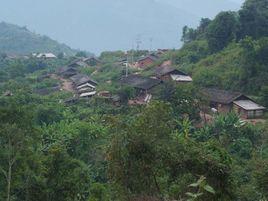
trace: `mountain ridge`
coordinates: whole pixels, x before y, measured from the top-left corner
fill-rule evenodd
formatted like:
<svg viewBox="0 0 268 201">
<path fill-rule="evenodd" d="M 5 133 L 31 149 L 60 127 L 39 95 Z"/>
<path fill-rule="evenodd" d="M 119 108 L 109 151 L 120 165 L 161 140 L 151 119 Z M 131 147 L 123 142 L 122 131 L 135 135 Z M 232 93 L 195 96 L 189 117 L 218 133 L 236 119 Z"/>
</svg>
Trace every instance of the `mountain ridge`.
<svg viewBox="0 0 268 201">
<path fill-rule="evenodd" d="M 68 55 L 73 55 L 76 51 L 67 46 L 68 45 L 58 43 L 57 41 L 52 39 L 47 36 L 34 33 L 28 30 L 27 27 L 22 27 L 12 24 L 5 22 L 0 22 L 0 52 L 6 53 L 9 54 L 20 54 L 20 55 L 33 53 L 40 52 L 51 52 L 55 54 L 64 53 Z"/>
</svg>

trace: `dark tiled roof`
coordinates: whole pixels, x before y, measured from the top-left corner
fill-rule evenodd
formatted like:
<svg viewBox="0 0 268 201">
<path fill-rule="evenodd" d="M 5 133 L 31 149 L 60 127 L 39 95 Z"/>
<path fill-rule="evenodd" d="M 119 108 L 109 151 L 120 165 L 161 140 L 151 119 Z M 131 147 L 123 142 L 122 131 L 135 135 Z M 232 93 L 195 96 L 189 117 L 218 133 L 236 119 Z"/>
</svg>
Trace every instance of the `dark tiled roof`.
<svg viewBox="0 0 268 201">
<path fill-rule="evenodd" d="M 93 57 L 86 58 L 82 61 L 87 62 L 92 60 L 96 60 L 95 61 L 100 63 L 101 62 L 97 57 L 91 56 Z"/>
<path fill-rule="evenodd" d="M 95 85 L 97 85 L 97 82 L 92 79 L 88 76 L 83 74 L 78 74 L 76 75 L 75 75 L 70 78 L 74 83 L 77 87 L 78 86 L 89 82 Z"/>
<path fill-rule="evenodd" d="M 83 58 L 78 58 L 74 60 L 68 65 L 70 67 L 74 67 L 78 66 L 83 67 L 88 65 L 83 61 Z"/>
<path fill-rule="evenodd" d="M 138 89 L 148 90 L 156 86 L 162 82 L 160 80 L 151 78 L 143 77 L 139 75 L 129 75 L 129 76 L 122 79 L 121 78 L 121 83 L 127 85 L 131 86 Z"/>
<path fill-rule="evenodd" d="M 35 93 L 39 95 L 48 95 L 55 92 L 60 91 L 60 86 L 56 86 L 54 87 L 39 89 L 35 89 L 34 92 Z"/>
<path fill-rule="evenodd" d="M 161 76 L 171 73 L 183 75 L 187 75 L 187 74 L 170 66 L 162 66 L 164 67 L 160 67 L 156 68 L 155 73 L 157 76 Z"/>
<path fill-rule="evenodd" d="M 74 68 L 72 67 L 68 67 L 67 66 L 59 68 L 57 72 L 60 74 L 70 71 L 74 72 L 78 71 Z"/>
<path fill-rule="evenodd" d="M 152 60 L 153 61 L 155 61 L 159 58 L 153 55 L 149 55 L 144 57 L 143 57 L 138 60 L 138 62 L 142 61 L 148 58 Z"/>
<path fill-rule="evenodd" d="M 211 88 L 204 88 L 206 89 L 202 89 L 202 93 L 212 102 L 220 103 L 225 104 L 229 104 L 236 100 L 241 98 L 242 97 L 246 98 L 244 99 L 250 99 L 241 93 L 239 92 L 234 92 L 222 90 Z"/>
</svg>

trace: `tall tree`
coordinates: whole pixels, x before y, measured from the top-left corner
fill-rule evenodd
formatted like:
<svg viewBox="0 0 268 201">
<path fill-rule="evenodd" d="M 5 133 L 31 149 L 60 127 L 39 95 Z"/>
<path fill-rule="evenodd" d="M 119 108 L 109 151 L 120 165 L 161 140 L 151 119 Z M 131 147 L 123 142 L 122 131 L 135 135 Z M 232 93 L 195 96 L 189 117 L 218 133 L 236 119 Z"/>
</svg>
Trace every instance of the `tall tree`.
<svg viewBox="0 0 268 201">
<path fill-rule="evenodd" d="M 6 201 L 10 201 L 12 197 L 12 187 L 16 179 L 17 178 L 13 177 L 15 169 L 20 169 L 27 170 L 27 157 L 30 157 L 33 149 L 34 141 L 36 132 L 31 123 L 31 118 L 26 111 L 13 105 L 6 108 L 0 108 L 0 168 L 1 172 L 4 176 L 6 181 Z M 22 164 L 26 163 L 26 167 Z"/>
<path fill-rule="evenodd" d="M 244 4 L 242 8 L 239 12 L 240 22 L 241 23 L 240 38 L 244 38 L 246 36 L 251 36 L 254 38 L 258 38 L 264 36 L 268 36 L 268 1 L 266 0 L 247 0 Z"/>
<path fill-rule="evenodd" d="M 206 37 L 208 41 L 209 48 L 212 53 L 218 52 L 228 45 L 229 43 L 235 39 L 236 39 L 236 35 L 238 23 L 238 19 L 235 12 L 221 12 L 221 13 L 217 15 L 215 19 L 211 22 L 207 28 L 207 32 Z"/>
</svg>

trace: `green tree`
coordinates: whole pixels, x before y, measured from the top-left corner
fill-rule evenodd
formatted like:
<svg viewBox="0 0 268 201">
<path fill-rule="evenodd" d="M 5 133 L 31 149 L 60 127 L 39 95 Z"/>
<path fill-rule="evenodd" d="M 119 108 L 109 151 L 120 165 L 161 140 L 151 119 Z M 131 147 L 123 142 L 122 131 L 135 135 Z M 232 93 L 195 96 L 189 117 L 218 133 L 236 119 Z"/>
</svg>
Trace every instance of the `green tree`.
<svg viewBox="0 0 268 201">
<path fill-rule="evenodd" d="M 210 143 L 203 145 L 196 143 L 189 138 L 185 138 L 183 135 L 179 135 L 174 131 L 177 123 L 174 121 L 172 109 L 168 103 L 157 102 L 150 105 L 132 122 L 123 123 L 114 130 L 115 134 L 108 155 L 110 173 L 112 181 L 124 188 L 125 192 L 136 195 L 149 195 L 161 197 L 163 198 L 169 187 L 178 185 L 189 185 L 186 183 L 182 184 L 179 182 L 183 177 L 183 181 L 188 181 L 198 174 L 204 175 L 208 178 L 208 182 L 212 184 L 216 192 L 216 198 L 224 200 L 228 198 L 232 195 L 230 177 L 230 159 L 227 153 L 216 144 Z M 169 197 L 172 199 L 179 199 L 184 194 L 179 194 L 172 192 L 170 193 L 179 197 Z M 207 200 L 211 199 L 210 195 L 207 195 Z"/>
<path fill-rule="evenodd" d="M 71 201 L 78 200 L 85 201 L 88 199 L 87 195 L 90 185 L 90 181 L 91 181 L 90 177 L 91 173 L 89 167 L 84 164 L 84 163 L 69 156 L 66 151 L 61 147 L 54 146 L 49 149 L 47 159 L 45 162 L 46 173 L 45 174 L 47 191 L 47 200 L 67 201 Z"/>
<path fill-rule="evenodd" d="M 263 86 L 265 87 L 262 87 L 260 94 L 262 102 L 264 105 L 264 106 L 268 107 L 268 86 Z"/>
<path fill-rule="evenodd" d="M 35 141 L 36 137 L 36 130 L 32 127 L 31 116 L 25 110 L 14 105 L 9 106 L 4 108 L 0 108 L 0 168 L 1 172 L 4 176 L 6 185 L 6 192 L 5 197 L 7 201 L 9 201 L 15 198 L 14 192 L 16 187 L 16 183 L 22 185 L 23 181 L 19 179 L 23 174 L 22 172 L 20 175 L 20 171 L 25 171 L 30 168 L 30 164 L 28 164 L 33 153 L 34 147 L 37 147 L 39 143 Z M 17 187 L 21 189 L 21 186 Z"/>
<path fill-rule="evenodd" d="M 239 12 L 239 16 L 241 25 L 240 38 L 243 38 L 247 36 L 250 36 L 256 39 L 264 36 L 268 36 L 268 2 L 265 0 L 246 0 L 242 8 Z"/>
<path fill-rule="evenodd" d="M 185 26 L 184 25 L 183 30 L 181 41 L 185 42 L 183 43 L 188 43 L 196 39 L 197 35 L 197 31 L 195 29 L 191 28 L 187 27 L 189 26 Z"/>
<path fill-rule="evenodd" d="M 75 56 L 78 57 L 87 57 L 87 53 L 84 51 L 80 51 L 78 52 L 77 52 Z"/>
<path fill-rule="evenodd" d="M 218 52 L 219 51 L 226 47 L 229 43 L 236 39 L 236 35 L 238 23 L 238 19 L 235 12 L 223 12 L 219 14 L 218 14 L 214 20 L 208 25 L 207 29 L 206 40 L 207 38 L 209 48 L 212 53 Z"/>
</svg>

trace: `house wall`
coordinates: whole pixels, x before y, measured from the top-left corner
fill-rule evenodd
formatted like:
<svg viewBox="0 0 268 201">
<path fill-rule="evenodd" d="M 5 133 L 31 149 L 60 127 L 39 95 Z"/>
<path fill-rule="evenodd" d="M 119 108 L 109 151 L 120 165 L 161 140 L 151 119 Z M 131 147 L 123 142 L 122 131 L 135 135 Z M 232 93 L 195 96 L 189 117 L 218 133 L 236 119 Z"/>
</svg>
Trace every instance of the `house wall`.
<svg viewBox="0 0 268 201">
<path fill-rule="evenodd" d="M 169 74 L 161 76 L 160 75 L 160 79 L 163 81 L 167 81 L 171 80 L 171 75 Z"/>
<path fill-rule="evenodd" d="M 217 108 L 218 112 L 223 113 L 227 113 L 231 111 L 232 107 L 232 106 L 230 103 L 229 105 L 223 104 L 217 104 Z"/>
<path fill-rule="evenodd" d="M 236 105 L 233 106 L 234 111 L 242 117 L 242 118 L 246 119 L 250 119 L 259 118 L 263 117 L 264 113 L 264 110 L 255 110 L 249 111 L 242 108 Z"/>
<path fill-rule="evenodd" d="M 145 59 L 138 62 L 138 67 L 141 68 L 145 68 L 153 64 L 155 62 L 153 60 L 149 58 L 145 58 Z"/>
<path fill-rule="evenodd" d="M 241 118 L 247 119 L 248 117 L 248 112 L 242 108 L 234 104 L 233 107 L 234 112 L 238 114 L 238 116 L 239 114 Z"/>
</svg>

